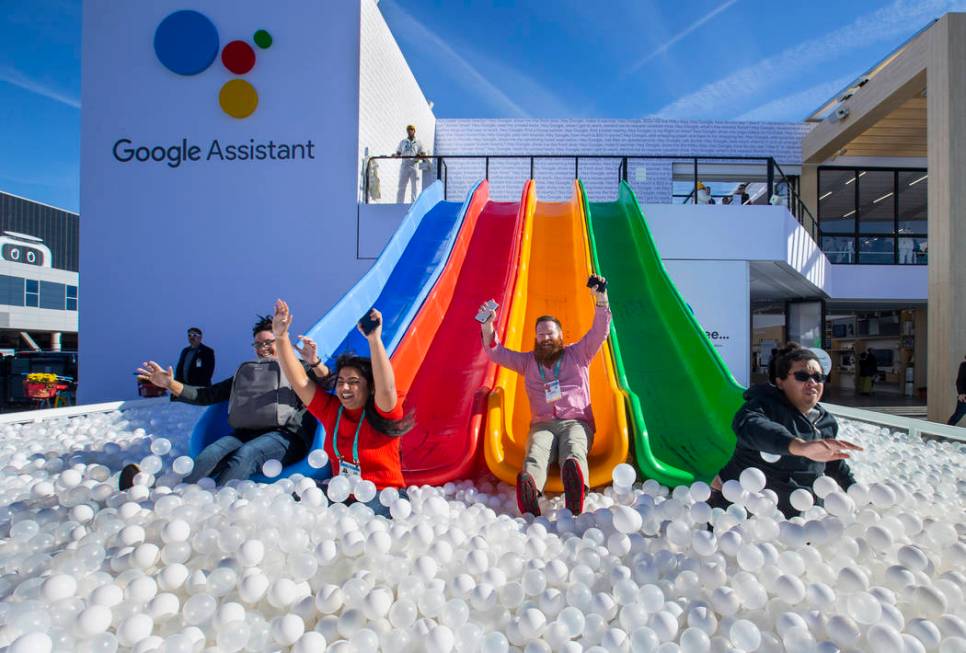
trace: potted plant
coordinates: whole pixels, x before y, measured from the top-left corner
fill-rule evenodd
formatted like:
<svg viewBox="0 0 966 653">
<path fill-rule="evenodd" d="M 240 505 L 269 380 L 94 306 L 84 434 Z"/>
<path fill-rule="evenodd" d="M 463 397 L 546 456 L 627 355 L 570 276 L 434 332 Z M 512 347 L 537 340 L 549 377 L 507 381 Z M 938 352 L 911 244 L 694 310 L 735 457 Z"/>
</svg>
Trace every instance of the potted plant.
<svg viewBox="0 0 966 653">
<path fill-rule="evenodd" d="M 25 394 L 30 398 L 36 400 L 43 400 L 53 398 L 57 393 L 58 389 L 58 380 L 57 375 L 50 373 L 28 373 L 23 383 Z"/>
</svg>

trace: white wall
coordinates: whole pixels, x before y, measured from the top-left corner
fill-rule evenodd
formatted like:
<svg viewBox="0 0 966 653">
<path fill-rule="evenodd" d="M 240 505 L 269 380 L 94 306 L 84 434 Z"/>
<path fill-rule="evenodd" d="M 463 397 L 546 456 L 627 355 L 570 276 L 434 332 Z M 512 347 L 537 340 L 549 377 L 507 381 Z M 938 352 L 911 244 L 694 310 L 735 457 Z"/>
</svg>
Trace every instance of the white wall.
<svg viewBox="0 0 966 653">
<path fill-rule="evenodd" d="M 359 83 L 360 87 L 359 138 L 359 159 L 361 167 L 367 147 L 370 156 L 394 154 L 400 141 L 407 136 L 405 126 L 412 123 L 417 129 L 416 136 L 428 153 L 433 150 L 436 120 L 431 108 L 374 0 L 361 0 L 361 30 Z M 395 202 L 398 186 L 399 162 L 378 160 L 382 202 Z"/>
<path fill-rule="evenodd" d="M 683 298 L 691 307 L 698 321 L 709 335 L 712 343 L 738 382 L 747 385 L 750 380 L 750 354 L 751 348 L 750 321 L 750 277 L 748 263 L 743 261 L 707 260 L 664 260 L 665 266 Z"/>
<path fill-rule="evenodd" d="M 928 267 L 924 265 L 851 265 L 832 265 L 832 282 L 829 294 L 833 300 L 858 300 L 879 301 L 881 300 L 926 302 L 928 292 Z"/>
<path fill-rule="evenodd" d="M 355 258 L 358 142 L 359 43 L 360 5 L 356 2 L 309 3 L 287 0 L 267 4 L 259 0 L 168 0 L 152 2 L 87 1 L 83 8 L 81 206 L 81 266 L 85 279 L 81 314 L 80 394 L 84 403 L 133 396 L 132 369 L 148 357 L 172 365 L 184 344 L 186 326 L 198 325 L 217 352 L 216 379 L 230 375 L 241 360 L 252 357 L 250 327 L 257 313 L 267 313 L 278 295 L 291 301 L 298 331 L 309 327 L 370 265 Z M 218 104 L 219 88 L 232 76 L 217 58 L 207 71 L 189 78 L 172 73 L 157 60 L 152 44 L 156 27 L 169 13 L 181 9 L 198 9 L 217 25 L 221 46 L 234 39 L 251 40 L 256 29 L 268 29 L 275 41 L 268 50 L 257 50 L 257 64 L 246 76 L 261 96 L 256 113 L 240 121 L 224 114 Z M 203 159 L 171 167 L 159 162 L 118 162 L 111 153 L 114 143 L 123 137 L 144 145 L 174 145 L 185 139 L 206 149 L 214 138 L 223 143 L 315 143 L 315 158 L 300 160 L 224 161 Z"/>
</svg>

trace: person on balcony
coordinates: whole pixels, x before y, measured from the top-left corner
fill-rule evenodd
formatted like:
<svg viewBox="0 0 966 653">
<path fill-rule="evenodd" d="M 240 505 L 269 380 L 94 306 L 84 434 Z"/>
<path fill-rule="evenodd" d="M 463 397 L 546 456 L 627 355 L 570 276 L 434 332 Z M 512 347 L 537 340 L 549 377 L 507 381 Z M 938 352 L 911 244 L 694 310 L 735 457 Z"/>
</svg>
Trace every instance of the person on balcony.
<svg viewBox="0 0 966 653">
<path fill-rule="evenodd" d="M 420 141 L 416 139 L 416 126 L 412 124 L 406 126 L 407 138 L 400 141 L 395 156 L 411 157 L 403 159 L 400 165 L 400 172 L 397 196 L 397 203 L 404 203 L 407 185 L 411 185 L 410 203 L 415 201 L 418 190 L 418 164 L 420 159 L 412 157 L 420 157 L 426 154 Z"/>
</svg>

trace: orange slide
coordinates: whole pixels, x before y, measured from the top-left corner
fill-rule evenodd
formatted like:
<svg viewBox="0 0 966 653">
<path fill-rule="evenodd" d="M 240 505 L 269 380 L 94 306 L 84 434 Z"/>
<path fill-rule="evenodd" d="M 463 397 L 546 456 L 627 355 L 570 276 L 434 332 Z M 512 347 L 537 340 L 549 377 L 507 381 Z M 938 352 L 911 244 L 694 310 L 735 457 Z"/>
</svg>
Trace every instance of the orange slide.
<svg viewBox="0 0 966 653">
<path fill-rule="evenodd" d="M 504 343 L 506 347 L 519 351 L 532 351 L 534 336 L 533 326 L 537 316 L 552 313 L 562 321 L 566 343 L 575 342 L 591 327 L 594 313 L 594 301 L 586 286 L 586 280 L 592 272 L 586 223 L 580 189 L 576 181 L 571 201 L 561 203 L 538 202 L 534 213 L 530 248 L 521 257 Z M 617 383 L 610 342 L 607 340 L 591 364 L 590 373 L 591 399 L 597 429 L 589 456 L 590 486 L 597 487 L 611 483 L 612 468 L 628 459 L 629 433 L 623 394 Z M 487 465 L 498 478 L 513 485 L 524 459 L 530 422 L 530 412 L 522 375 L 501 367 L 493 390 L 489 397 L 484 451 Z M 559 492 L 563 490 L 558 470 L 552 469 L 548 477 L 546 491 Z M 504 305 L 501 316 L 507 312 Z"/>
</svg>

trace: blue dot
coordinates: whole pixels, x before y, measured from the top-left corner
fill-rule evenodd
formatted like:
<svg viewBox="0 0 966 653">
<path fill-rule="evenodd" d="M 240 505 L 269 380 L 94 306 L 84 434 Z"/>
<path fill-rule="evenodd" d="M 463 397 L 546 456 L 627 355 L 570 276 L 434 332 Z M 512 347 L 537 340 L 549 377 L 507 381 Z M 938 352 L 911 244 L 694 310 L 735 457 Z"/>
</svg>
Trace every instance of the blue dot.
<svg viewBox="0 0 966 653">
<path fill-rule="evenodd" d="M 202 72 L 210 66 L 217 56 L 219 49 L 219 39 L 216 27 L 206 16 L 194 10 L 180 10 L 169 15 L 158 25 L 154 38 L 154 48 L 159 61 L 172 72 L 182 75 L 194 75 Z"/>
</svg>

